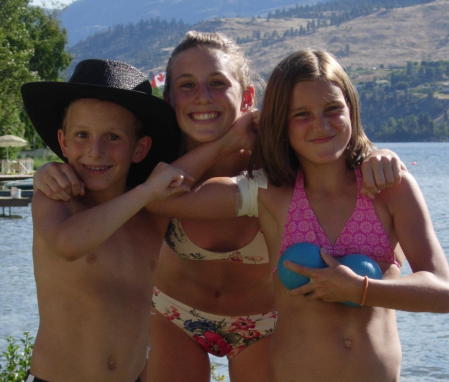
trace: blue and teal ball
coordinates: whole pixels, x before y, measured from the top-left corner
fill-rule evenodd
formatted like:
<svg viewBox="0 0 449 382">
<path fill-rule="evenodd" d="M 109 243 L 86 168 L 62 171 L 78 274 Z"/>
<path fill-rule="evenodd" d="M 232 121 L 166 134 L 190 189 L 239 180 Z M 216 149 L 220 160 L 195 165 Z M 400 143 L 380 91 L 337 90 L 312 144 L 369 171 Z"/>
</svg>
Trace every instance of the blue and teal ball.
<svg viewBox="0 0 449 382">
<path fill-rule="evenodd" d="M 359 254 L 350 254 L 343 257 L 339 259 L 341 264 L 348 266 L 352 270 L 359 275 L 367 277 L 373 279 L 382 279 L 383 274 L 381 269 L 376 261 L 365 255 Z M 358 307 L 361 305 L 351 302 L 344 302 L 344 304 L 350 306 Z"/>
<path fill-rule="evenodd" d="M 320 248 L 314 244 L 303 242 L 297 243 L 287 248 L 281 255 L 278 261 L 277 269 L 279 278 L 284 286 L 289 289 L 293 289 L 302 286 L 309 282 L 309 278 L 288 269 L 284 266 L 284 261 L 288 260 L 299 265 L 311 268 L 323 268 L 327 266 L 322 259 L 320 253 Z"/>
</svg>

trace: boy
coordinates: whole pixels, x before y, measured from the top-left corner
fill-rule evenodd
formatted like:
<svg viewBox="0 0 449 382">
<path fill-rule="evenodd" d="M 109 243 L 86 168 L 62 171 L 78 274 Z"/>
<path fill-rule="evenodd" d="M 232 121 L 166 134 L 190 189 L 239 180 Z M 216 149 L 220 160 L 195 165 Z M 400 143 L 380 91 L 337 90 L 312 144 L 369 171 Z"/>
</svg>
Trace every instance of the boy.
<svg viewBox="0 0 449 382">
<path fill-rule="evenodd" d="M 142 184 L 125 193 L 127 185 L 135 185 L 143 173 L 144 178 L 158 161 L 172 161 L 177 154 L 179 138 L 174 114 L 168 105 L 151 95 L 151 86 L 139 70 L 124 63 L 100 60 L 87 60 L 79 62 L 69 82 L 41 82 L 25 84 L 21 89 L 26 110 L 35 127 L 48 146 L 73 167 L 85 186 L 85 194 L 67 202 L 53 201 L 36 190 L 32 206 L 34 230 L 33 257 L 40 318 L 40 322 L 32 357 L 31 373 L 26 381 L 98 382 L 103 381 L 134 382 L 144 366 L 148 343 L 148 321 L 151 305 L 151 270 L 155 267 L 166 224 L 165 220 L 140 209 L 146 204 L 185 189 L 179 172 L 164 164 L 158 165 L 148 179 Z"/>
</svg>

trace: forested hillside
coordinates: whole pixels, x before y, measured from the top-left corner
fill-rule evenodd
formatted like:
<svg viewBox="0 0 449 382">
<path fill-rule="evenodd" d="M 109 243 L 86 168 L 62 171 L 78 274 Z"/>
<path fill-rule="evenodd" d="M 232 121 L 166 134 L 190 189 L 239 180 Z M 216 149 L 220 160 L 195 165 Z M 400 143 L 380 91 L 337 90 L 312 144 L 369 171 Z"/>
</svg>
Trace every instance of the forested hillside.
<svg viewBox="0 0 449 382">
<path fill-rule="evenodd" d="M 332 24 L 336 24 L 348 21 L 354 18 L 367 15 L 382 9 L 389 9 L 405 7 L 432 2 L 434 0 L 331 0 L 313 5 L 297 5 L 294 7 L 284 8 L 280 8 L 268 13 L 268 18 L 284 18 L 288 17 L 305 18 L 328 19 Z"/>
<path fill-rule="evenodd" d="M 358 88 L 360 95 L 362 107 L 362 117 L 365 129 L 372 140 L 379 141 L 437 141 L 449 139 L 449 61 L 409 63 L 404 67 L 393 71 L 384 79 L 377 79 L 359 83 Z"/>
<path fill-rule="evenodd" d="M 278 61 L 284 57 L 286 53 L 301 47 L 323 48 L 329 50 L 339 58 L 345 66 L 354 66 L 367 67 L 383 65 L 387 66 L 404 65 L 407 61 L 428 60 L 443 60 L 449 58 L 449 1 L 445 0 L 369 0 L 334 0 L 312 6 L 300 6 L 279 11 L 265 17 L 240 18 L 207 20 L 193 25 L 178 21 L 168 22 L 154 19 L 132 24 L 119 25 L 97 34 L 71 48 L 75 62 L 86 57 L 98 56 L 124 59 L 146 70 L 162 69 L 173 46 L 180 40 L 187 29 L 195 29 L 207 31 L 220 31 L 234 38 L 242 47 L 262 75 L 267 75 Z M 294 17 L 278 18 L 292 14 Z M 394 5 L 400 8 L 390 8 Z"/>
<path fill-rule="evenodd" d="M 449 0 L 333 0 L 313 5 L 281 9 L 270 13 L 264 17 L 240 18 L 207 20 L 193 25 L 178 21 L 167 22 L 156 19 L 111 28 L 88 39 L 72 48 L 76 61 L 89 56 L 123 59 L 147 71 L 157 71 L 163 69 L 171 51 L 187 30 L 218 31 L 233 37 L 245 51 L 259 75 L 266 78 L 276 63 L 288 53 L 299 48 L 311 47 L 330 50 L 349 71 L 360 89 L 364 124 L 371 138 L 376 141 L 449 140 L 448 115 L 449 104 L 447 62 L 449 58 Z"/>
<path fill-rule="evenodd" d="M 265 39 L 265 45 L 269 45 L 274 43 L 278 40 L 296 36 L 302 36 L 316 32 L 318 28 L 323 28 L 331 26 L 338 26 L 351 20 L 361 17 L 371 15 L 377 12 L 392 9 L 412 6 L 414 5 L 430 3 L 435 0 L 333 0 L 313 5 L 297 5 L 294 7 L 275 9 L 277 10 L 268 13 L 267 20 L 274 19 L 283 19 L 294 18 L 308 20 L 305 25 L 301 24 L 296 28 L 291 28 L 287 29 L 281 34 L 277 31 L 267 35 L 259 33 L 243 38 L 237 39 L 240 43 Z"/>
<path fill-rule="evenodd" d="M 75 59 L 70 69 L 80 60 L 87 57 L 108 58 L 112 58 L 128 62 L 140 68 L 150 68 L 164 65 L 172 46 L 176 45 L 185 33 L 185 32 L 192 27 L 181 21 L 165 21 L 158 19 L 153 19 L 133 24 L 119 25 L 97 34 L 76 45 L 70 50 Z"/>
<path fill-rule="evenodd" d="M 213 1 L 207 0 L 78 0 L 63 10 L 60 16 L 63 25 L 68 31 L 70 46 L 97 32 L 102 31 L 119 23 L 124 24 L 159 18 L 163 20 L 181 20 L 188 23 L 195 23 L 200 21 L 217 17 L 250 17 L 254 15 L 261 15 L 280 7 L 317 3 L 324 0 L 217 0 Z"/>
</svg>

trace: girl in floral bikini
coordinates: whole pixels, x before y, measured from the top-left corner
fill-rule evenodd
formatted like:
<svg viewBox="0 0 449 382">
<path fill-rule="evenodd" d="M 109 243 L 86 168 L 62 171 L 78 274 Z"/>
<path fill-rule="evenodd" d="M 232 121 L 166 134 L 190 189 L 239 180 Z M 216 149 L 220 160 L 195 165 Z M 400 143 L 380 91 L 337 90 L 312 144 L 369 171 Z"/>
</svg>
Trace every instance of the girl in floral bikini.
<svg viewBox="0 0 449 382">
<path fill-rule="evenodd" d="M 268 246 L 272 267 L 276 265 L 281 251 L 295 243 L 304 241 L 316 244 L 326 249 L 321 255 L 328 267 L 315 269 L 287 263 L 290 269 L 310 278 L 310 282 L 292 291 L 286 290 L 274 272 L 275 306 L 279 314 L 276 329 L 271 337 L 270 372 L 272 382 L 323 381 L 365 381 L 382 382 L 399 380 L 401 354 L 394 309 L 421 312 L 449 312 L 449 267 L 432 225 L 428 210 L 418 185 L 409 173 L 404 173 L 400 183 L 384 190 L 372 201 L 360 193 L 361 178 L 358 163 L 372 147 L 361 126 L 357 93 L 348 76 L 334 58 L 324 51 L 308 51 L 293 53 L 276 66 L 268 82 L 260 120 L 258 150 L 264 171 L 253 171 L 253 177 L 222 178 L 210 179 L 198 189 L 171 203 L 172 213 L 178 216 L 204 218 L 232 217 L 236 214 L 257 214 Z M 339 257 L 351 253 L 362 253 L 377 261 L 383 272 L 383 280 L 364 278 L 339 262 Z M 412 274 L 400 276 L 394 250 L 400 244 L 412 270 Z M 362 307 L 349 307 L 340 302 L 355 302 Z"/>
</svg>

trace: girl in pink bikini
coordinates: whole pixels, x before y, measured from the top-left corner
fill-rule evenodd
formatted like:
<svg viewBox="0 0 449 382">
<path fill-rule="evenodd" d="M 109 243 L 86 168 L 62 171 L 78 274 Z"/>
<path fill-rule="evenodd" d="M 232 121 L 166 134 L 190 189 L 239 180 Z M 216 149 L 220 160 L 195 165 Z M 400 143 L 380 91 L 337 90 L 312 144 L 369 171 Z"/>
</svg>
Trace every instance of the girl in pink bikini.
<svg viewBox="0 0 449 382">
<path fill-rule="evenodd" d="M 382 382 L 399 380 L 401 351 L 395 316 L 395 309 L 420 312 L 449 312 L 449 267 L 443 251 L 437 238 L 421 190 L 410 173 L 403 173 L 401 182 L 381 191 L 373 201 L 361 194 L 360 160 L 373 148 L 361 126 L 358 96 L 348 76 L 335 59 L 327 52 L 307 50 L 292 54 L 278 64 L 268 82 L 261 114 L 257 151 L 263 170 L 253 171 L 252 176 L 210 179 L 197 190 L 179 198 L 169 206 L 176 216 L 204 218 L 230 217 L 237 215 L 258 216 L 270 255 L 270 262 L 274 268 L 282 251 L 294 243 L 309 242 L 324 248 L 321 255 L 328 267 L 318 269 L 306 268 L 290 263 L 286 264 L 290 269 L 310 278 L 310 282 L 294 290 L 285 289 L 274 271 L 275 307 L 278 312 L 277 326 L 271 337 L 270 376 L 272 382 L 323 381 L 365 381 Z M 339 262 L 339 257 L 353 253 L 361 253 L 374 259 L 382 270 L 384 278 L 377 280 L 364 278 Z M 396 253 L 403 252 L 412 269 L 412 274 L 400 276 Z M 362 307 L 350 307 L 340 302 L 355 302 Z"/>
</svg>

